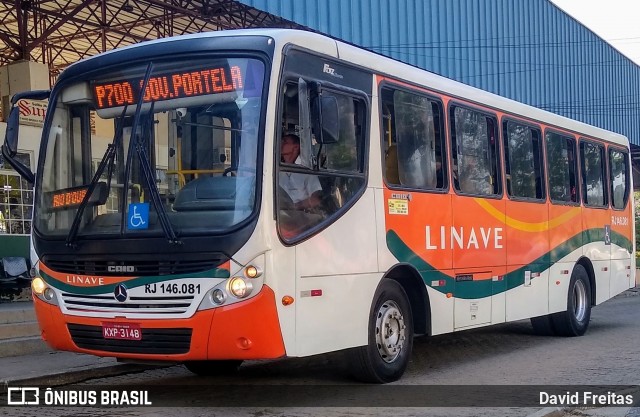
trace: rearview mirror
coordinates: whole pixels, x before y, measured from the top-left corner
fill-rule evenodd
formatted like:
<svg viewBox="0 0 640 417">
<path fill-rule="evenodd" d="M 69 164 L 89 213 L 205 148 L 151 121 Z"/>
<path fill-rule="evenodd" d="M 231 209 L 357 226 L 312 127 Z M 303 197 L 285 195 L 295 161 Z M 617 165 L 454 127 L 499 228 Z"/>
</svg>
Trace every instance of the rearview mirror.
<svg viewBox="0 0 640 417">
<path fill-rule="evenodd" d="M 48 99 L 50 95 L 50 90 L 36 90 L 34 91 L 24 92 L 16 94 L 11 98 L 11 109 L 8 117 L 4 143 L 2 147 L 2 154 L 5 160 L 26 180 L 32 184 L 34 181 L 34 175 L 32 171 L 15 158 L 18 149 L 19 127 L 19 116 L 20 108 L 16 105 L 21 99 L 40 100 Z"/>
<path fill-rule="evenodd" d="M 19 129 L 19 107 L 13 106 L 9 114 L 5 135 L 5 142 L 3 147 L 11 157 L 15 156 L 17 152 L 18 137 Z"/>
</svg>

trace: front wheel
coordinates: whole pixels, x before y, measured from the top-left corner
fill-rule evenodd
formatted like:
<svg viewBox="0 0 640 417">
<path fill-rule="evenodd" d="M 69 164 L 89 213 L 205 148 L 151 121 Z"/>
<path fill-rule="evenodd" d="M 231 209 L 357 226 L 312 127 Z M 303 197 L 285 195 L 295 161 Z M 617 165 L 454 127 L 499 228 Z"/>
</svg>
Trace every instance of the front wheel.
<svg viewBox="0 0 640 417">
<path fill-rule="evenodd" d="M 591 288 L 587 272 L 582 265 L 576 264 L 573 270 L 569 286 L 567 305 L 567 310 L 551 315 L 553 326 L 557 334 L 564 336 L 582 336 L 587 330 L 589 324 L 591 311 Z"/>
<path fill-rule="evenodd" d="M 192 361 L 184 362 L 185 367 L 194 374 L 201 376 L 207 376 L 228 375 L 236 372 L 242 363 L 242 360 L 212 360 L 210 361 Z"/>
<path fill-rule="evenodd" d="M 351 372 L 355 378 L 364 382 L 385 383 L 396 381 L 402 376 L 408 364 L 411 354 L 413 338 L 413 324 L 411 308 L 404 290 L 400 284 L 390 279 L 384 279 L 377 289 L 370 315 L 368 327 L 368 344 L 348 351 L 348 359 Z"/>
</svg>

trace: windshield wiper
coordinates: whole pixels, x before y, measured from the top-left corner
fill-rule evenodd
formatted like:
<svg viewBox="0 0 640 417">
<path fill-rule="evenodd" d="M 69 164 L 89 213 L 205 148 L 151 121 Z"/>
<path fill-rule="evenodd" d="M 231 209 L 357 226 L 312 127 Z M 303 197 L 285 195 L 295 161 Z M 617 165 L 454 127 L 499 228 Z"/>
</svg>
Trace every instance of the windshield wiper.
<svg viewBox="0 0 640 417">
<path fill-rule="evenodd" d="M 91 196 L 95 190 L 106 167 L 109 163 L 107 190 L 109 189 L 111 181 L 112 169 L 113 163 L 115 159 L 116 152 L 122 140 L 124 123 L 120 123 L 112 142 L 107 146 L 107 150 L 103 156 L 89 185 L 86 193 L 73 220 L 73 222 L 66 239 L 66 246 L 73 247 L 75 243 L 82 218 Z M 124 116 L 126 113 L 128 105 L 125 105 L 120 119 L 123 120 Z"/>
<path fill-rule="evenodd" d="M 178 239 L 169 219 L 161 198 L 149 160 L 144 149 L 144 144 L 147 140 L 147 130 L 151 131 L 151 128 L 145 129 L 142 137 L 137 132 L 138 125 L 141 117 L 141 112 L 144 96 L 153 67 L 153 63 L 151 61 L 147 68 L 144 79 L 141 86 L 141 91 L 131 129 L 131 134 L 125 169 L 124 184 L 127 184 L 122 204 L 121 221 L 121 234 L 125 234 L 125 224 L 127 224 L 126 213 L 126 194 L 128 191 L 128 187 L 132 161 L 132 151 L 135 151 L 138 156 L 142 171 L 147 182 L 152 202 L 156 210 L 157 216 L 166 238 L 171 243 L 181 244 L 182 242 Z M 150 107 L 149 114 L 152 119 L 153 115 L 154 103 L 152 102 Z"/>
<path fill-rule="evenodd" d="M 150 137 L 151 126 L 144 128 L 144 133 L 140 139 L 136 134 L 135 146 L 135 150 L 139 158 L 142 171 L 149 187 L 150 195 L 152 201 L 156 209 L 158 219 L 169 242 L 179 244 L 183 243 L 177 237 L 169 219 L 165 208 L 161 200 L 161 196 L 158 189 L 155 179 L 155 175 L 148 157 L 145 146 Z M 151 103 L 150 113 L 151 117 L 153 114 L 154 103 Z M 151 118 L 149 123 L 153 123 Z"/>
</svg>

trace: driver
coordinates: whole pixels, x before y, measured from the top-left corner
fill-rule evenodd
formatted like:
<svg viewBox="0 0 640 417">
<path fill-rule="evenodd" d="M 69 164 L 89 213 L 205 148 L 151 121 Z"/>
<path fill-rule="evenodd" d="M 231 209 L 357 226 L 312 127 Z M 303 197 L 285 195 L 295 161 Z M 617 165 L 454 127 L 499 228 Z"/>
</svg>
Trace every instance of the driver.
<svg viewBox="0 0 640 417">
<path fill-rule="evenodd" d="M 279 184 L 287 193 L 293 202 L 296 209 L 306 210 L 315 208 L 320 205 L 322 188 L 318 178 L 314 175 L 300 173 L 280 172 L 279 180 Z M 298 136 L 293 134 L 287 134 L 282 137 L 281 144 L 281 162 L 291 164 L 301 164 L 300 151 L 300 140 Z"/>
</svg>

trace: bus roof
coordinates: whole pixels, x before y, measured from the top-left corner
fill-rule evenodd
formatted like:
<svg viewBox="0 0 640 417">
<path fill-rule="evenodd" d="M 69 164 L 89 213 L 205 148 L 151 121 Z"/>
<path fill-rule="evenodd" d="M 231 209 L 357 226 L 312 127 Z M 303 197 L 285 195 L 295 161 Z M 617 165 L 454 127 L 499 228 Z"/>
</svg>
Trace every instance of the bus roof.
<svg viewBox="0 0 640 417">
<path fill-rule="evenodd" d="M 168 38 L 163 38 L 115 49 L 80 61 L 71 65 L 68 69 L 77 69 L 77 66 L 93 65 L 95 61 L 112 54 L 129 53 L 133 50 L 167 43 L 222 37 L 245 36 L 260 36 L 273 38 L 277 50 L 288 44 L 294 44 L 332 57 L 341 59 L 381 75 L 418 85 L 430 90 L 505 112 L 510 113 L 589 137 L 602 139 L 626 147 L 630 146 L 628 140 L 625 136 L 562 116 L 482 90 L 423 69 L 418 68 L 347 43 L 313 32 L 290 29 L 239 29 L 191 34 Z"/>
</svg>

